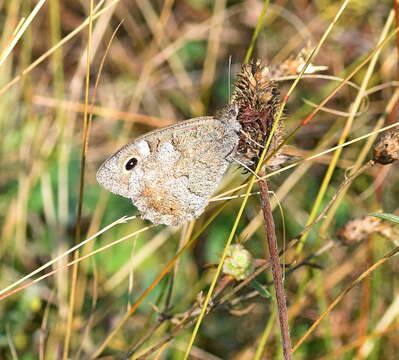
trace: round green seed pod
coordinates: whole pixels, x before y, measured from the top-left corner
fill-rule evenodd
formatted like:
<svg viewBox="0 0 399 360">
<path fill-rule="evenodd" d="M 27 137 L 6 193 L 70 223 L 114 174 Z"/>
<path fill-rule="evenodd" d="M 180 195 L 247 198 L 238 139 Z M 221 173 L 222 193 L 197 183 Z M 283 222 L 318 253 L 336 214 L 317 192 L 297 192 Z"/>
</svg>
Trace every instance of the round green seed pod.
<svg viewBox="0 0 399 360">
<path fill-rule="evenodd" d="M 231 245 L 227 251 L 226 258 L 222 270 L 225 275 L 229 275 L 238 280 L 243 280 L 253 272 L 254 268 L 254 263 L 253 258 L 250 252 L 244 248 L 241 244 Z"/>
</svg>

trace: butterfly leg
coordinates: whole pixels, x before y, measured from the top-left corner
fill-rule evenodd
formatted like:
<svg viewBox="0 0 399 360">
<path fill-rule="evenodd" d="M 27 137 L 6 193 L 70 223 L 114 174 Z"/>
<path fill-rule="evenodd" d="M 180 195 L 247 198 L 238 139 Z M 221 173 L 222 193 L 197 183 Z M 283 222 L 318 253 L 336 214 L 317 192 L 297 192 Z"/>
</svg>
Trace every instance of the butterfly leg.
<svg viewBox="0 0 399 360">
<path fill-rule="evenodd" d="M 262 178 L 257 174 L 249 167 L 244 163 L 237 159 L 233 157 L 232 156 L 232 160 L 237 163 L 241 166 L 246 170 L 252 174 L 259 180 Z"/>
</svg>

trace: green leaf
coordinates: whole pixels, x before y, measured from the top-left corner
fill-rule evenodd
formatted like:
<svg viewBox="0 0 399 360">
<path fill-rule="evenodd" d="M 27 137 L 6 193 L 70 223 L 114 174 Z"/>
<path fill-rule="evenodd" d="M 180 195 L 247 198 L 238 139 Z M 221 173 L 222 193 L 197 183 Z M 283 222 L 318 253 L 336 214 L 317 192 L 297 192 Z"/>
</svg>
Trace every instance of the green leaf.
<svg viewBox="0 0 399 360">
<path fill-rule="evenodd" d="M 258 291 L 261 296 L 267 299 L 269 299 L 271 298 L 271 294 L 270 293 L 266 288 L 265 286 L 261 285 L 258 281 L 254 280 L 253 279 L 250 283 L 251 286 L 257 291 Z"/>
<path fill-rule="evenodd" d="M 390 221 L 394 223 L 399 224 L 399 216 L 393 215 L 395 214 L 381 213 L 373 213 L 369 215 L 372 216 L 386 220 Z"/>
</svg>

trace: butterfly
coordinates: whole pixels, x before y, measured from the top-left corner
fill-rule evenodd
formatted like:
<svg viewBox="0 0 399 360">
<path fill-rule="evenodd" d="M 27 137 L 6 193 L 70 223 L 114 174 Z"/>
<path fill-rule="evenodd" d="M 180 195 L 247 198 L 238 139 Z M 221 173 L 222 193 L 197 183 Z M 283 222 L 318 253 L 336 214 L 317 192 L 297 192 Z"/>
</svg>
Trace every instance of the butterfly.
<svg viewBox="0 0 399 360">
<path fill-rule="evenodd" d="M 170 126 L 150 132 L 125 145 L 121 148 L 101 165 L 96 176 L 98 183 L 111 192 L 130 199 L 140 212 L 142 217 L 156 224 L 163 224 L 176 226 L 198 217 L 202 214 L 210 199 L 216 191 L 223 176 L 233 161 L 236 154 L 241 128 L 238 118 L 238 106 L 229 105 L 214 116 L 198 117 Z"/>
</svg>

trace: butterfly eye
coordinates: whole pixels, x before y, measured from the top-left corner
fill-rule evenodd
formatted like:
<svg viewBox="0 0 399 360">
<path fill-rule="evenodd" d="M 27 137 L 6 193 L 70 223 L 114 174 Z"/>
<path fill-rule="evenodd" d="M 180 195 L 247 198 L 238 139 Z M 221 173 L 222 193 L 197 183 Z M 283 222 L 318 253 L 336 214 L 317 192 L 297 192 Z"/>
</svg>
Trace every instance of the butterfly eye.
<svg viewBox="0 0 399 360">
<path fill-rule="evenodd" d="M 128 171 L 132 170 L 137 164 L 138 162 L 137 158 L 133 157 L 129 159 L 125 164 L 125 169 Z"/>
</svg>

